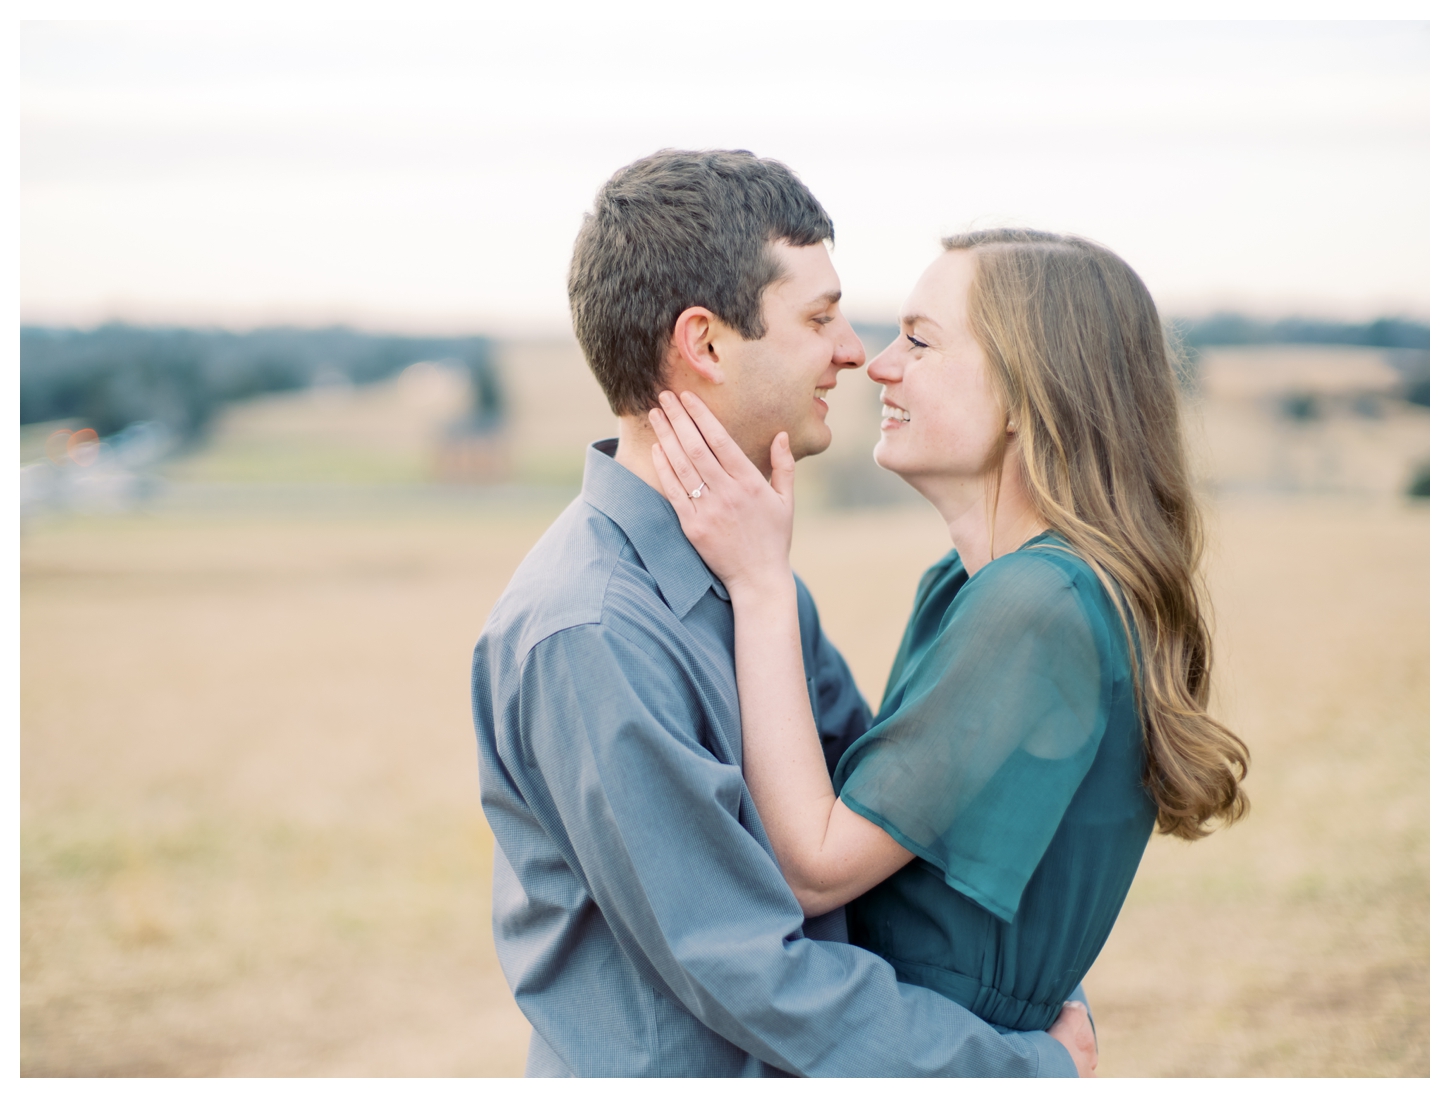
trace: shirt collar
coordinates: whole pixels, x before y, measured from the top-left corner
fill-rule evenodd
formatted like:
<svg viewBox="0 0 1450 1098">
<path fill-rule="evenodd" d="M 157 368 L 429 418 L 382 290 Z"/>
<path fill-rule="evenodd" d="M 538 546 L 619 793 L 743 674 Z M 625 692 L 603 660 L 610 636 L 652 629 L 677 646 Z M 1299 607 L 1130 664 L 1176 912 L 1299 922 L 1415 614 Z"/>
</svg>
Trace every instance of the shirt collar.
<svg viewBox="0 0 1450 1098">
<path fill-rule="evenodd" d="M 619 439 L 610 438 L 594 442 L 587 449 L 582 491 L 584 501 L 610 518 L 623 531 L 660 590 L 664 600 L 677 617 L 683 618 L 710 588 L 726 602 L 730 598 L 722 583 L 714 576 L 684 534 L 674 511 L 667 499 L 614 459 Z"/>
</svg>

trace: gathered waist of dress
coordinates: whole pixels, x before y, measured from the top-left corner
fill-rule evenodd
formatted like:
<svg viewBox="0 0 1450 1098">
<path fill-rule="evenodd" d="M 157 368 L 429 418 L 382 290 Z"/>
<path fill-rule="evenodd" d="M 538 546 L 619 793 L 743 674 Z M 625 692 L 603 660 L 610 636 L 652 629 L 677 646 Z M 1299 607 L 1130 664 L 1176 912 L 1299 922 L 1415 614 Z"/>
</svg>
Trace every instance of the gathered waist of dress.
<svg viewBox="0 0 1450 1098">
<path fill-rule="evenodd" d="M 978 979 L 950 970 L 931 965 L 905 961 L 886 955 L 886 960 L 893 966 L 900 981 L 928 988 L 959 1004 L 981 1019 L 995 1026 L 1022 1031 L 1045 1030 L 1055 1021 L 1062 1006 L 1062 999 L 1041 1003 L 1016 998 L 984 984 Z"/>
</svg>

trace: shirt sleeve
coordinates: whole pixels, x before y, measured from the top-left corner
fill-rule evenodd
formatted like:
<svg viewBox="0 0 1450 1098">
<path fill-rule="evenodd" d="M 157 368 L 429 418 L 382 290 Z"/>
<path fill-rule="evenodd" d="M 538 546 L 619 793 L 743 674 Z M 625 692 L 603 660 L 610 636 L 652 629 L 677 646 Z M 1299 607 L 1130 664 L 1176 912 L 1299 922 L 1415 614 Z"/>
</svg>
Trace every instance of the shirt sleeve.
<svg viewBox="0 0 1450 1098">
<path fill-rule="evenodd" d="M 1047 848 L 1094 757 L 1106 727 L 1111 672 L 1104 634 L 1070 575 L 1040 555 L 1022 551 L 989 564 L 962 589 L 943 621 L 940 633 L 902 682 L 899 704 L 847 753 L 838 776 L 842 801 L 938 870 L 948 884 L 1005 922 L 1013 920 L 1024 889 Z"/>
<path fill-rule="evenodd" d="M 651 984 L 734 1044 L 787 1073 L 818 1076 L 1026 1076 L 1074 1073 L 1067 1051 L 1043 1033 L 1002 1035 L 955 1003 L 919 987 L 900 984 L 884 959 L 845 944 L 813 941 L 801 935 L 802 913 L 768 851 L 740 823 L 747 794 L 739 768 L 725 763 L 702 744 L 695 729 L 705 727 L 698 705 L 662 652 L 646 651 L 605 625 L 583 625 L 560 632 L 537 644 L 524 659 L 517 701 L 518 728 L 528 730 L 522 750 L 525 798 L 547 797 L 560 831 L 554 836 L 630 960 Z"/>
</svg>

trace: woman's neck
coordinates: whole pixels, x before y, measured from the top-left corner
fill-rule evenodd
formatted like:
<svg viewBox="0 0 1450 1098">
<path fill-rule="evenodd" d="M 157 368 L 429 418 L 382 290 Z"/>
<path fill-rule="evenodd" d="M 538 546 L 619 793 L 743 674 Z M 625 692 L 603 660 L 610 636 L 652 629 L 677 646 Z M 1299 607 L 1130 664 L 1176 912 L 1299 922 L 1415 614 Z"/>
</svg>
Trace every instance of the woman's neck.
<svg viewBox="0 0 1450 1098">
<path fill-rule="evenodd" d="M 1014 551 L 1031 538 L 1043 532 L 1048 528 L 1030 508 L 1024 508 L 1009 516 L 1003 508 L 998 510 L 995 525 L 985 520 L 983 507 L 976 515 L 964 514 L 948 524 L 948 529 L 965 569 L 969 575 L 974 574 L 992 560 Z"/>
<path fill-rule="evenodd" d="M 1046 531 L 1047 526 L 1028 499 L 1019 478 L 1009 464 L 1002 471 L 1000 483 L 993 485 L 994 477 L 972 478 L 948 482 L 912 485 L 940 512 L 968 575 L 974 574 L 993 559 L 1014 551 L 1031 538 Z"/>
</svg>

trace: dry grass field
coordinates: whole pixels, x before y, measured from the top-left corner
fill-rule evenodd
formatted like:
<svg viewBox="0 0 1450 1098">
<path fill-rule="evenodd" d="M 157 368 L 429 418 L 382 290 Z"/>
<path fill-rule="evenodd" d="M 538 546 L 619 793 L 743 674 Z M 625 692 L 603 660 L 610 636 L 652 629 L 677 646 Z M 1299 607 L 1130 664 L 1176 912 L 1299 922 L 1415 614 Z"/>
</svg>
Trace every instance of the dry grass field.
<svg viewBox="0 0 1450 1098">
<path fill-rule="evenodd" d="M 515 565 L 558 510 L 559 493 L 349 494 L 341 484 L 328 508 L 232 493 L 228 505 L 158 504 L 150 514 L 40 514 L 27 521 L 21 543 L 21 1074 L 28 1075 L 508 1075 L 521 1072 L 528 1030 L 496 967 L 489 923 L 490 839 L 478 804 L 467 681 L 471 643 Z M 1425 431 L 1424 416 L 1311 426 L 1289 439 L 1313 472 L 1333 430 L 1383 461 L 1374 483 L 1312 493 L 1234 491 L 1212 501 L 1210 578 L 1217 609 L 1219 711 L 1254 750 L 1249 819 L 1196 846 L 1155 838 L 1113 936 L 1088 979 L 1108 1075 L 1426 1075 L 1429 1062 L 1428 511 L 1393 494 Z M 865 387 L 843 393 L 835 465 L 822 461 L 798 523 L 795 560 L 869 699 L 878 700 L 920 570 L 946 548 L 937 517 L 921 504 L 832 511 L 821 504 L 860 467 L 872 397 Z M 425 470 L 427 399 L 401 427 L 381 388 L 346 407 L 276 398 L 238 409 L 211 446 L 175 472 L 176 480 L 409 481 Z M 520 455 L 519 466 L 543 483 L 567 475 L 578 438 L 597 432 L 600 410 L 582 401 L 555 445 Z M 1218 406 L 1203 421 L 1204 462 L 1231 455 L 1239 480 L 1256 475 L 1238 441 L 1248 427 Z M 527 409 L 578 363 L 514 354 L 514 407 Z"/>
<path fill-rule="evenodd" d="M 22 547 L 22 1073 L 29 1075 L 518 1074 L 527 1031 L 496 968 L 488 924 L 489 837 L 477 806 L 467 691 L 467 652 L 489 606 L 550 513 L 484 507 L 385 514 L 56 518 L 29 528 Z M 1105 1074 L 1413 1075 L 1428 1072 L 1428 535 L 1426 511 L 1406 505 L 1284 500 L 1219 506 L 1213 574 L 1220 622 L 1222 710 L 1254 748 L 1253 813 L 1240 827 L 1195 846 L 1155 839 L 1112 940 L 1086 983 L 1098 1016 Z M 918 571 L 943 548 L 934 515 L 915 508 L 802 515 L 796 558 L 869 697 L 878 695 Z"/>
</svg>

